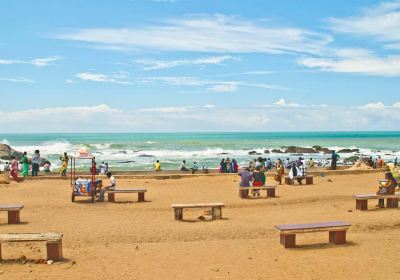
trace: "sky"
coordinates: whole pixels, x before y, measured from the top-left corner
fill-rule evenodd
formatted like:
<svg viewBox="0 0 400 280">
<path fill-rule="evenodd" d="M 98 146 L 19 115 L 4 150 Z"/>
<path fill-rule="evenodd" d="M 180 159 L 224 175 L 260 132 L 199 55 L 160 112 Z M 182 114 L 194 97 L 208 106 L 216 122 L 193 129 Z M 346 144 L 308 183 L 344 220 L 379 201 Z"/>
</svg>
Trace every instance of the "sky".
<svg viewBox="0 0 400 280">
<path fill-rule="evenodd" d="M 99 0 L 95 1 L 5 0 L 0 3 L 0 133 L 102 132 L 304 131 L 398 130 L 400 119 L 400 1 L 340 0 L 325 1 L 313 0 L 255 0 L 249 1 L 229 0 Z"/>
</svg>

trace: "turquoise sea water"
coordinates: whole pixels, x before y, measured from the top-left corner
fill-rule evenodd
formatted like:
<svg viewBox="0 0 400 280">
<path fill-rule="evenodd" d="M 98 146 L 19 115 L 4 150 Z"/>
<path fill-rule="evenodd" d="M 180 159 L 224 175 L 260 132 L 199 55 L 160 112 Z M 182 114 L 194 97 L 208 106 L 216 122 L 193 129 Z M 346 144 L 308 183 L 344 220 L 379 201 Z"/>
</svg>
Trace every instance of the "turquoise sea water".
<svg viewBox="0 0 400 280">
<path fill-rule="evenodd" d="M 181 161 L 185 159 L 189 167 L 195 160 L 200 166 L 204 165 L 210 168 L 217 168 L 221 159 L 227 157 L 234 158 L 242 165 L 247 164 L 249 160 L 258 157 L 249 155 L 250 150 L 262 153 L 262 157 L 269 157 L 273 159 L 290 157 L 294 158 L 298 155 L 274 154 L 263 154 L 266 148 L 270 150 L 284 146 L 293 146 L 310 147 L 317 145 L 337 150 L 343 148 L 358 148 L 362 154 L 375 156 L 380 155 L 389 161 L 400 155 L 400 132 L 293 132 L 239 133 L 234 132 L 230 133 L 151 133 L 97 134 L 0 134 L 0 141 L 7 144 L 17 150 L 33 153 L 35 149 L 39 149 L 43 157 L 51 159 L 53 169 L 59 166 L 58 157 L 65 151 L 73 155 L 83 146 L 95 155 L 98 162 L 104 161 L 109 163 L 112 169 L 135 170 L 151 169 L 155 160 L 160 159 L 163 169 L 177 169 Z M 329 157 L 322 154 L 304 155 L 305 158 L 324 159 Z M 85 167 L 88 163 L 81 163 L 80 167 Z M 341 157 L 348 157 L 352 154 L 345 154 Z"/>
</svg>

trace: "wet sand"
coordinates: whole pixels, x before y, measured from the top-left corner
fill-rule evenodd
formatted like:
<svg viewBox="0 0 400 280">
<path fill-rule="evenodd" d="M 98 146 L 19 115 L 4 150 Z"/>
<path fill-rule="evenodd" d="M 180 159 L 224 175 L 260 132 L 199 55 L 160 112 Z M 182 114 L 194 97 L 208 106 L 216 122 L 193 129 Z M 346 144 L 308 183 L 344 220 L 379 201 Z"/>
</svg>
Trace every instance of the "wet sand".
<svg viewBox="0 0 400 280">
<path fill-rule="evenodd" d="M 64 233 L 63 244 L 64 261 L 50 265 L 33 263 L 38 259 L 46 257 L 45 243 L 14 243 L 2 245 L 3 262 L 0 267 L 0 279 L 295 279 L 400 279 L 400 268 L 396 263 L 400 248 L 400 209 L 374 209 L 375 201 L 369 201 L 370 211 L 356 211 L 352 194 L 376 192 L 377 179 L 383 178 L 383 173 L 349 175 L 330 175 L 326 177 L 315 177 L 313 186 L 279 186 L 276 191 L 277 197 L 245 200 L 239 198 L 237 188 L 239 180 L 237 175 L 215 176 L 202 176 L 190 178 L 160 180 L 154 179 L 118 179 L 118 188 L 146 187 L 146 203 L 137 203 L 137 194 L 116 194 L 116 203 L 89 203 L 87 198 L 77 198 L 78 202 L 71 203 L 69 180 L 29 180 L 19 184 L 14 183 L 0 187 L 0 203 L 21 203 L 26 206 L 21 212 L 21 225 L 8 225 L 6 212 L 0 212 L 0 233 L 53 231 Z M 347 236 L 347 245 L 337 246 L 328 244 L 328 232 L 297 235 L 297 249 L 284 249 L 279 243 L 279 233 L 272 228 L 276 224 L 332 221 L 343 220 L 352 224 Z M 197 219 L 204 211 L 197 209 L 185 211 L 183 222 L 174 221 L 171 203 L 224 202 L 223 219 L 203 222 Z M 17 259 L 24 255 L 29 259 L 24 265 Z"/>
</svg>

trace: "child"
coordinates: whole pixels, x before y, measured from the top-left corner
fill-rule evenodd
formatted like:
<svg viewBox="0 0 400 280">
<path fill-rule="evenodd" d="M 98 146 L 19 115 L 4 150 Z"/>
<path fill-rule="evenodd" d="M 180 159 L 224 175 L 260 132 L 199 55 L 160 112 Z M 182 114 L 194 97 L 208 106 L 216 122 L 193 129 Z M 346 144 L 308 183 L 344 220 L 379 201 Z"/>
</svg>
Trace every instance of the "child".
<svg viewBox="0 0 400 280">
<path fill-rule="evenodd" d="M 282 178 L 284 174 L 284 168 L 282 163 L 280 163 L 282 162 L 278 163 L 276 170 L 275 177 L 275 181 L 279 182 L 280 186 L 281 184 Z"/>
</svg>

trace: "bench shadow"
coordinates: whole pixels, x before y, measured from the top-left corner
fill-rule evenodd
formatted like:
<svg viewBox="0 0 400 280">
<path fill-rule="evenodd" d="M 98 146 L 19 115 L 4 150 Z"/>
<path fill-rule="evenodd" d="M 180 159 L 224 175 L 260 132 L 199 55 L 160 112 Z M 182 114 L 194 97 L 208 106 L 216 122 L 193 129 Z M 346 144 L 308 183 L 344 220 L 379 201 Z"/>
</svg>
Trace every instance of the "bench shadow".
<svg viewBox="0 0 400 280">
<path fill-rule="evenodd" d="M 253 200 L 262 199 L 272 199 L 281 197 L 276 195 L 273 197 L 269 197 L 263 196 L 257 197 L 259 196 L 252 197 L 254 196 L 250 196 L 244 199 L 252 200 L 255 199 Z"/>
<path fill-rule="evenodd" d="M 39 265 L 44 264 L 42 265 L 47 265 L 47 260 L 43 258 L 37 259 L 27 258 L 23 260 L 20 258 L 16 258 L 18 259 L 4 259 L 0 260 L 0 263 L 3 264 L 10 264 L 19 265 L 17 264 L 23 265 L 30 264 Z M 67 258 L 62 258 L 64 259 L 60 261 L 56 261 L 53 263 L 71 263 L 72 261 L 71 259 Z M 39 263 L 38 261 L 41 260 L 45 260 L 45 262 Z"/>
<path fill-rule="evenodd" d="M 346 244 L 341 245 L 337 245 L 329 243 L 316 243 L 312 244 L 296 245 L 295 249 L 294 247 L 293 249 L 306 250 L 318 250 L 331 248 L 336 247 L 349 247 L 356 246 L 357 244 L 353 242 L 349 241 L 347 241 Z"/>
<path fill-rule="evenodd" d="M 118 201 L 112 202 L 110 203 L 121 204 L 134 204 L 132 203 L 138 204 L 152 202 L 148 200 L 146 200 L 141 202 L 137 201 L 132 201 L 128 200 L 130 201 Z"/>
<path fill-rule="evenodd" d="M 3 223 L 0 223 L 0 226 L 16 225 L 26 225 L 30 223 L 25 221 L 24 222 L 20 222 L 15 224 L 8 224 L 7 222 Z"/>
<path fill-rule="evenodd" d="M 195 220 L 180 220 L 180 222 L 187 223 L 205 223 L 214 222 L 220 220 L 229 220 L 229 218 L 222 218 L 220 219 L 213 220 L 211 219 L 207 219 L 203 221 L 199 219 Z"/>
</svg>

